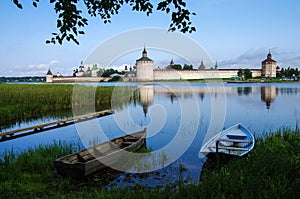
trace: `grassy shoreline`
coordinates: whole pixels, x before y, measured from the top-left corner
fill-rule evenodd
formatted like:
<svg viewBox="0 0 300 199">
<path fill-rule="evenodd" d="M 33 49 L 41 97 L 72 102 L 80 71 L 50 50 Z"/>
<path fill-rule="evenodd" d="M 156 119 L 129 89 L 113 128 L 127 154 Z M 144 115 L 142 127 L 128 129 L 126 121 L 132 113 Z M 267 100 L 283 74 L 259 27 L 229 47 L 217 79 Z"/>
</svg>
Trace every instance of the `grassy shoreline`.
<svg viewBox="0 0 300 199">
<path fill-rule="evenodd" d="M 88 106 L 93 106 L 98 111 L 110 108 L 111 102 L 111 98 L 114 88 L 115 87 L 98 87 L 96 88 L 77 85 L 76 89 L 81 91 L 79 93 L 73 92 L 74 89 L 74 85 L 55 84 L 0 84 L 0 130 L 18 122 L 29 121 L 39 118 L 54 117 L 60 118 L 70 117 L 72 114 L 72 109 L 75 106 L 81 107 Z M 89 97 L 95 92 L 95 98 Z M 80 109 L 84 110 L 86 109 L 82 108 Z M 75 96 L 76 102 L 74 99 Z"/>
<path fill-rule="evenodd" d="M 101 185 L 101 179 L 90 178 L 84 181 L 78 181 L 66 178 L 61 178 L 54 173 L 53 161 L 58 157 L 70 153 L 74 150 L 71 145 L 56 143 L 50 146 L 40 146 L 35 149 L 31 149 L 17 156 L 12 153 L 8 153 L 0 163 L 1 168 L 0 173 L 0 190 L 2 198 L 292 198 L 300 198 L 300 192 L 299 188 L 300 182 L 300 133 L 299 129 L 294 130 L 286 129 L 281 129 L 275 133 L 267 135 L 264 139 L 257 139 L 256 145 L 254 149 L 247 157 L 233 160 L 228 165 L 222 165 L 213 170 L 205 169 L 202 174 L 200 184 L 184 185 L 179 182 L 178 186 L 168 186 L 153 188 L 149 188 L 138 184 L 133 187 L 116 188 L 104 189 Z"/>
</svg>

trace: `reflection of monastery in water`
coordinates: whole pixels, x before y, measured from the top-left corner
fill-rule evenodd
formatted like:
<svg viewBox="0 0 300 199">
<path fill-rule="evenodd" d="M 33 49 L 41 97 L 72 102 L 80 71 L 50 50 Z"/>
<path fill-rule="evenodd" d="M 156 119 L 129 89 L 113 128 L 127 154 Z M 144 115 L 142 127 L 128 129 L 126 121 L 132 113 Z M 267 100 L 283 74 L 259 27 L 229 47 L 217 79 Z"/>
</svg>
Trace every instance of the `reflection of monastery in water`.
<svg viewBox="0 0 300 199">
<path fill-rule="evenodd" d="M 205 70 L 205 66 L 202 60 L 198 68 L 199 69 L 179 70 L 175 70 L 168 68 L 160 68 L 154 69 L 154 61 L 148 57 L 148 54 L 146 48 L 142 52 L 142 57 L 136 60 L 136 77 L 130 77 L 131 80 L 142 81 L 168 80 L 180 80 L 203 79 L 208 79 L 229 78 L 236 77 L 239 69 L 219 69 L 216 62 L 215 66 Z M 69 82 L 76 81 L 93 82 L 106 81 L 110 78 L 98 77 L 96 76 L 98 68 L 94 64 L 93 67 L 88 67 L 90 77 L 77 76 L 73 77 L 54 77 L 51 71 L 49 70 L 46 76 L 46 82 Z M 261 63 L 261 69 L 249 69 L 252 73 L 252 77 L 264 77 L 271 78 L 276 77 L 276 73 L 277 61 L 273 60 L 270 52 L 269 52 L 266 59 Z M 83 64 L 81 64 L 80 69 L 76 74 L 78 75 L 84 72 L 82 68 L 84 68 Z M 170 65 L 174 64 L 173 59 L 170 64 Z M 130 74 L 134 76 L 134 73 Z"/>
<path fill-rule="evenodd" d="M 213 87 L 208 89 L 207 87 L 197 87 L 193 88 L 181 87 L 172 88 L 171 90 L 163 87 L 150 85 L 146 85 L 138 87 L 139 98 L 139 102 L 142 106 L 145 117 L 148 112 L 148 107 L 153 104 L 154 100 L 154 96 L 155 94 L 167 96 L 170 100 L 171 104 L 177 97 L 182 97 L 187 98 L 192 97 L 193 93 L 199 96 L 201 102 L 206 97 L 218 97 L 218 95 L 230 95 L 247 96 L 251 94 L 259 94 L 261 101 L 265 102 L 266 109 L 270 109 L 272 101 L 275 101 L 276 97 L 279 93 L 283 95 L 287 94 L 284 89 L 280 88 L 276 88 L 275 86 L 250 87 Z M 296 93 L 299 91 L 293 91 L 288 92 Z"/>
<path fill-rule="evenodd" d="M 143 86 L 142 86 L 138 88 L 139 96 L 139 101 L 140 103 L 143 107 L 143 111 L 145 115 L 145 117 L 148 111 L 148 106 L 152 104 L 153 103 L 154 93 L 154 86 L 152 85 L 145 85 Z"/>
<path fill-rule="evenodd" d="M 271 103 L 272 102 L 275 100 L 276 96 L 276 87 L 274 86 L 264 86 L 266 87 L 261 87 L 261 100 L 265 102 L 266 104 L 267 109 L 270 109 Z"/>
</svg>

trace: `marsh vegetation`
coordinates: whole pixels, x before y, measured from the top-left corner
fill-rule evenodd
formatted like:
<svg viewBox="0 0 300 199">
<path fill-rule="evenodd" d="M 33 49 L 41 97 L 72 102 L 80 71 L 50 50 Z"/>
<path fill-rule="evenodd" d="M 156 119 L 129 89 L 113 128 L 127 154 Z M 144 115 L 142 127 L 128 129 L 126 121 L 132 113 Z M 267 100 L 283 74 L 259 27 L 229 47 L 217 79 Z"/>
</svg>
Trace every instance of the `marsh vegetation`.
<svg viewBox="0 0 300 199">
<path fill-rule="evenodd" d="M 111 98 L 114 87 L 90 87 L 77 85 L 75 88 L 81 92 L 73 92 L 75 85 L 50 84 L 0 84 L 0 129 L 8 127 L 13 124 L 28 121 L 35 120 L 41 118 L 53 117 L 58 119 L 72 116 L 72 106 L 76 106 L 79 107 L 83 114 L 87 113 L 85 107 L 92 107 L 96 111 L 100 111 L 106 109 L 110 109 L 111 105 Z M 91 92 L 95 94 L 95 99 L 90 96 Z M 119 98 L 121 104 L 125 99 Z"/>
</svg>

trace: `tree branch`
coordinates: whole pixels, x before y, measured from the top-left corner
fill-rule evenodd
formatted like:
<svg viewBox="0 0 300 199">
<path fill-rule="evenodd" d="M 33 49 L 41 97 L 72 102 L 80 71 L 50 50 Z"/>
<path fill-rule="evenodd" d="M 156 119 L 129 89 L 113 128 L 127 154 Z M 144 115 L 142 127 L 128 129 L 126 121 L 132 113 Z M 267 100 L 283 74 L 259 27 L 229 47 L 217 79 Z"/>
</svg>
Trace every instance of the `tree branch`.
<svg viewBox="0 0 300 199">
<path fill-rule="evenodd" d="M 52 37 L 45 42 L 55 44 L 57 43 L 62 44 L 64 40 L 72 41 L 78 44 L 77 36 L 83 34 L 84 34 L 83 28 L 88 24 L 88 19 L 82 16 L 82 10 L 79 10 L 77 5 L 80 0 L 49 0 L 50 4 L 54 4 L 54 9 L 58 16 L 57 19 L 57 26 L 58 32 L 52 33 Z M 120 9 L 124 4 L 128 4 L 132 9 L 133 11 L 144 12 L 148 16 L 153 13 L 153 5 L 150 0 L 81 0 L 83 1 L 88 13 L 92 17 L 98 17 L 105 23 L 111 23 L 111 16 L 119 14 Z M 196 14 L 186 9 L 186 4 L 184 0 L 162 0 L 157 5 L 156 10 L 164 12 L 169 15 L 171 15 L 171 20 L 169 28 L 169 31 L 174 31 L 178 30 L 184 33 L 188 32 L 191 33 L 197 30 L 191 23 L 190 16 Z M 15 5 L 22 10 L 22 4 L 17 0 L 12 0 Z M 32 0 L 32 5 L 37 8 L 39 0 Z"/>
</svg>

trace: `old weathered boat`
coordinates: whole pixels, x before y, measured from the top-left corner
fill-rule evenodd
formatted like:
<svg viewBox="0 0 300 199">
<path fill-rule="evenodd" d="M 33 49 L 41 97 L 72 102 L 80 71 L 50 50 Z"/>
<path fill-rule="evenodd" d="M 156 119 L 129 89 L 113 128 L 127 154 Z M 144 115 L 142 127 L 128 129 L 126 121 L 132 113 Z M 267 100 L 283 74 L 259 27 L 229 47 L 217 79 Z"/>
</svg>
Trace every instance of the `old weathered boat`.
<svg viewBox="0 0 300 199">
<path fill-rule="evenodd" d="M 133 152 L 146 145 L 146 128 L 144 130 L 128 135 L 116 138 L 111 140 L 80 151 L 74 153 L 60 158 L 54 161 L 56 172 L 60 175 L 74 177 L 84 177 L 108 167 L 116 163 L 122 159 L 120 158 L 124 158 L 124 150 L 127 151 Z"/>
<path fill-rule="evenodd" d="M 200 158 L 201 157 L 208 155 L 206 154 L 219 153 L 236 156 L 242 156 L 246 154 L 253 149 L 253 148 L 255 144 L 255 140 L 253 134 L 245 127 L 241 124 L 237 124 L 235 125 L 222 131 L 213 137 L 204 144 L 201 148 L 199 154 Z"/>
</svg>

